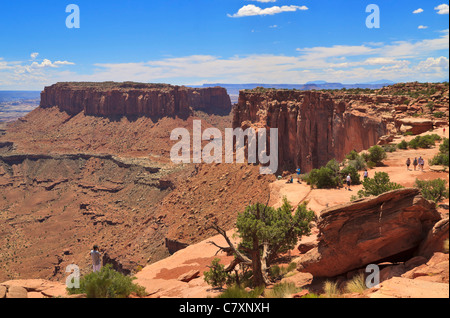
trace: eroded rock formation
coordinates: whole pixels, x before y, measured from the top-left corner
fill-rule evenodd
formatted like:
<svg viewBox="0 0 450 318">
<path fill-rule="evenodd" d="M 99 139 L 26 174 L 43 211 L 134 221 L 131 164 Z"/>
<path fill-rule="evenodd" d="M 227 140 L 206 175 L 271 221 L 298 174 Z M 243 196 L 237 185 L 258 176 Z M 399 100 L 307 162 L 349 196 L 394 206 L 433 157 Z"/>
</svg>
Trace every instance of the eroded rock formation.
<svg viewBox="0 0 450 318">
<path fill-rule="evenodd" d="M 347 95 L 336 96 L 329 92 L 284 90 L 265 90 L 261 91 L 255 90 L 241 91 L 238 104 L 234 110 L 233 127 L 253 126 L 271 128 L 278 128 L 279 146 L 279 158 L 280 168 L 293 168 L 300 166 L 304 172 L 324 165 L 332 158 L 341 159 L 352 150 L 360 151 L 376 144 L 380 137 L 388 133 L 387 123 L 381 117 L 369 116 L 364 112 L 350 108 L 351 100 Z"/>
<path fill-rule="evenodd" d="M 231 111 L 231 101 L 225 89 L 220 87 L 202 88 L 191 88 L 183 86 L 175 86 L 164 84 L 145 84 L 128 82 L 122 83 L 106 82 L 104 83 L 59 83 L 45 88 L 41 95 L 40 107 L 44 108 L 56 106 L 61 110 L 73 115 L 84 111 L 85 115 L 108 116 L 154 116 L 158 117 L 182 115 L 190 114 L 192 110 L 201 110 L 208 113 L 218 113 L 225 114 Z"/>
<path fill-rule="evenodd" d="M 317 225 L 319 230 L 318 241 L 318 246 L 297 259 L 298 271 L 311 273 L 315 277 L 333 277 L 367 265 L 398 256 L 403 253 L 408 254 L 417 249 L 435 223 L 441 219 L 440 215 L 437 211 L 433 202 L 425 200 L 420 194 L 418 189 L 412 187 L 388 192 L 376 197 L 369 198 L 327 209 L 321 212 Z"/>
</svg>

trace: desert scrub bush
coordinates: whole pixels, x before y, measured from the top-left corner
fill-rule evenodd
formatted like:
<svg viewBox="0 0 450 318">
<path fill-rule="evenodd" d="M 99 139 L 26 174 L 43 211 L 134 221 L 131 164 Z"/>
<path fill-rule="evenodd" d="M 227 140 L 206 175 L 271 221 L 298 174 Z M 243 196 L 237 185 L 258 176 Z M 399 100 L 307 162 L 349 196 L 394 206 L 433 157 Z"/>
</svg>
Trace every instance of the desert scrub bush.
<svg viewBox="0 0 450 318">
<path fill-rule="evenodd" d="M 358 293 L 360 294 L 364 292 L 367 288 L 365 281 L 365 276 L 364 274 L 361 274 L 354 276 L 351 280 L 346 283 L 345 287 L 345 291 L 348 293 Z"/>
<path fill-rule="evenodd" d="M 445 137 L 442 143 L 439 148 L 440 152 L 428 163 L 431 165 L 440 165 L 449 166 L 449 139 Z"/>
<path fill-rule="evenodd" d="M 445 115 L 445 113 L 440 111 L 436 112 L 434 112 L 433 115 L 435 118 L 443 118 Z"/>
<path fill-rule="evenodd" d="M 331 169 L 326 167 L 322 167 L 320 168 L 311 170 L 309 174 L 308 175 L 307 183 L 314 187 L 321 189 L 326 188 L 336 188 L 340 183 L 339 177 L 335 175 L 337 174 Z"/>
<path fill-rule="evenodd" d="M 224 265 L 220 263 L 220 259 L 215 257 L 212 261 L 211 266 L 209 266 L 210 270 L 204 272 L 204 281 L 210 285 L 215 288 L 222 288 L 223 286 L 226 282 L 228 278 L 228 274 L 225 272 Z"/>
<path fill-rule="evenodd" d="M 370 161 L 376 164 L 377 165 L 381 165 L 382 161 L 387 157 L 386 151 L 380 146 L 376 145 L 368 149 L 369 154 L 368 159 L 370 159 L 366 161 Z"/>
<path fill-rule="evenodd" d="M 362 155 L 357 154 L 357 155 L 353 157 L 355 159 L 347 159 L 347 162 L 344 164 L 347 166 L 353 166 L 357 171 L 361 171 L 367 168 L 367 164 L 366 161 Z"/>
<path fill-rule="evenodd" d="M 341 175 L 344 179 L 347 175 L 351 174 L 350 175 L 352 182 L 353 185 L 357 185 L 361 184 L 361 179 L 358 171 L 354 166 L 350 165 L 349 165 L 342 169 L 341 171 Z"/>
<path fill-rule="evenodd" d="M 402 140 L 398 145 L 397 143 L 397 148 L 400 149 L 404 150 L 408 149 L 408 142 L 407 142 L 404 140 Z"/>
<path fill-rule="evenodd" d="M 264 294 L 265 298 L 289 298 L 291 295 L 296 293 L 300 291 L 301 289 L 295 286 L 295 283 L 291 282 L 282 282 L 284 283 L 279 283 L 274 285 L 272 289 L 268 290 L 266 290 Z"/>
<path fill-rule="evenodd" d="M 446 181 L 442 179 L 438 178 L 433 180 L 422 180 L 416 179 L 415 184 L 416 187 L 419 188 L 423 197 L 436 203 L 437 203 L 445 199 L 449 198 L 449 189 L 446 185 Z"/>
<path fill-rule="evenodd" d="M 443 139 L 438 135 L 436 134 L 429 134 L 431 135 L 419 136 L 418 136 L 411 140 L 408 144 L 409 147 L 414 149 L 423 148 L 430 148 L 435 145 L 436 141 L 439 141 Z"/>
<path fill-rule="evenodd" d="M 279 280 L 283 278 L 288 274 L 296 269 L 296 264 L 295 262 L 291 262 L 288 266 L 284 267 L 279 267 L 281 266 L 275 265 L 271 266 L 269 270 L 269 275 L 272 279 L 273 280 Z"/>
<path fill-rule="evenodd" d="M 344 157 L 348 160 L 355 160 L 358 156 L 359 158 L 359 154 L 354 150 L 352 150 L 352 151 Z"/>
<path fill-rule="evenodd" d="M 375 172 L 374 178 L 368 178 L 362 182 L 364 188 L 358 192 L 358 197 L 360 198 L 372 196 L 377 196 L 381 194 L 392 190 L 399 189 L 403 188 L 403 186 L 399 184 L 390 181 L 390 178 L 388 174 L 384 172 Z"/>
<path fill-rule="evenodd" d="M 258 287 L 254 289 L 248 289 L 234 285 L 229 287 L 216 298 L 258 298 L 262 295 L 264 291 L 264 287 L 262 286 Z"/>
<path fill-rule="evenodd" d="M 382 147 L 385 151 L 386 152 L 395 152 L 397 149 L 397 145 L 395 144 L 388 144 L 386 145 L 382 145 Z"/>
<path fill-rule="evenodd" d="M 100 271 L 91 273 L 80 278 L 80 288 L 67 288 L 68 294 L 86 294 L 88 298 L 126 298 L 132 293 L 134 293 L 141 297 L 146 295 L 145 288 L 137 284 L 133 283 L 134 277 L 124 275 L 114 270 L 110 264 L 105 265 L 107 266 L 102 267 Z"/>
<path fill-rule="evenodd" d="M 327 298 L 334 298 L 339 297 L 340 293 L 337 282 L 332 282 L 327 280 L 324 284 L 323 288 L 324 290 L 324 296 Z"/>
</svg>

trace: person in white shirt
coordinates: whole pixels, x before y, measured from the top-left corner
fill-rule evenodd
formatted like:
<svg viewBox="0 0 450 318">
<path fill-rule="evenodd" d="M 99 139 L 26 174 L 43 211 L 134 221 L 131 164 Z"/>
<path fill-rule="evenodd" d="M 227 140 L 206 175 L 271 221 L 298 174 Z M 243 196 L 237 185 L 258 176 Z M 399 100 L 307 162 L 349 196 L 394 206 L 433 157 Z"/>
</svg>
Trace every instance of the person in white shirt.
<svg viewBox="0 0 450 318">
<path fill-rule="evenodd" d="M 98 246 L 96 245 L 95 244 L 92 251 L 91 249 L 90 255 L 91 253 L 93 268 L 93 272 L 97 272 L 100 271 L 101 267 L 101 255 L 99 251 L 98 250 Z"/>
<path fill-rule="evenodd" d="M 351 188 L 351 182 L 352 180 L 350 175 L 349 173 L 346 179 L 347 185 L 346 190 L 348 186 L 348 190 L 350 191 L 351 190 L 350 186 Z"/>
</svg>

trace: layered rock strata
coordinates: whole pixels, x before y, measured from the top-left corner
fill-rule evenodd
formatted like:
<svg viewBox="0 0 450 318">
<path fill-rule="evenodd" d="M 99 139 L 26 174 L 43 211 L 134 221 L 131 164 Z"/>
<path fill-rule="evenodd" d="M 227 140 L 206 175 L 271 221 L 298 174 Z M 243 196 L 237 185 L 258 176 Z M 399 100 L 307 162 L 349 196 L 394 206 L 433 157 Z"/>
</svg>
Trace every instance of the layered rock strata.
<svg viewBox="0 0 450 318">
<path fill-rule="evenodd" d="M 159 117 L 189 114 L 194 110 L 201 110 L 208 113 L 229 113 L 231 109 L 231 101 L 225 89 L 220 87 L 202 88 L 193 88 L 182 86 L 175 86 L 164 84 L 146 84 L 126 82 L 122 83 L 107 82 L 103 83 L 79 83 L 59 83 L 45 88 L 41 95 L 40 107 L 45 108 L 56 106 L 62 111 L 72 114 L 77 114 L 83 111 L 86 115 L 105 116 L 152 116 Z"/>
<path fill-rule="evenodd" d="M 346 95 L 337 96 L 329 92 L 285 90 L 266 90 L 260 91 L 256 90 L 240 91 L 239 104 L 234 108 L 233 119 L 233 128 L 246 127 L 278 128 L 279 161 L 281 169 L 300 167 L 304 172 L 325 165 L 331 158 L 341 159 L 352 150 L 360 151 L 376 144 L 382 136 L 388 133 L 387 121 L 379 116 L 370 116 L 364 112 L 351 106 L 354 100 Z M 362 100 L 368 96 L 357 96 Z"/>
</svg>

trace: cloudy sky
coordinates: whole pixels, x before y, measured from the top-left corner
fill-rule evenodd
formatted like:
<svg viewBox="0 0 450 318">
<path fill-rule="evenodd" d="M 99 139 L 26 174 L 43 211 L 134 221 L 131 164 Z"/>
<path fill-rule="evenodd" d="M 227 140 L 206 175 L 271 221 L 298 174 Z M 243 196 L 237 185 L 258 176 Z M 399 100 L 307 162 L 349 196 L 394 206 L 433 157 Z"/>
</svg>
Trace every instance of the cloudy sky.
<svg viewBox="0 0 450 318">
<path fill-rule="evenodd" d="M 346 83 L 364 83 L 385 79 L 398 82 L 407 81 L 435 82 L 449 79 L 449 4 L 443 0 L 323 0 L 131 0 L 127 1 L 83 0 L 45 0 L 41 1 L 21 0 L 10 1 L 0 0 L 0 90 L 39 90 L 58 81 L 129 81 L 197 85 L 205 83 L 238 83 L 299 84 L 318 80 Z M 68 28 L 66 6 L 71 3 L 76 4 L 80 11 L 80 28 Z M 379 7 L 380 28 L 368 28 L 365 21 L 374 11 L 366 12 L 368 4 L 375 4 Z"/>
</svg>

